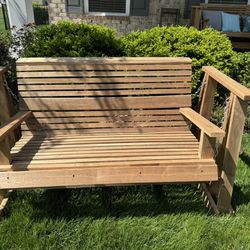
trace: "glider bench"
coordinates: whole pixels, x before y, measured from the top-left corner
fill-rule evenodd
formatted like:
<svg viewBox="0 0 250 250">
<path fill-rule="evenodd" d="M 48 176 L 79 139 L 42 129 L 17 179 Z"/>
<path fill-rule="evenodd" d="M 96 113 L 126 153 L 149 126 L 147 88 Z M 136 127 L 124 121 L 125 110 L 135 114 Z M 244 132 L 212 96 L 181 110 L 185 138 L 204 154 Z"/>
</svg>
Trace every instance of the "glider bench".
<svg viewBox="0 0 250 250">
<path fill-rule="evenodd" d="M 200 101 L 200 109 L 199 114 L 191 109 L 191 58 L 139 58 L 22 58 L 17 61 L 17 70 L 19 97 L 19 112 L 12 116 L 10 99 L 4 85 L 4 68 L 1 69 L 0 88 L 0 120 L 2 124 L 0 128 L 0 189 L 4 191 L 8 190 L 32 188 L 63 188 L 91 186 L 104 186 L 138 184 L 191 183 L 201 183 L 210 206 L 216 213 L 229 211 L 234 180 L 237 159 L 239 153 L 247 106 L 247 102 L 250 98 L 250 91 L 211 66 L 203 68 L 205 75 Z M 230 104 L 224 121 L 223 130 L 209 121 L 217 82 L 231 91 Z M 190 129 L 190 121 L 201 131 L 196 139 Z M 219 145 L 219 154 L 216 161 L 214 150 L 216 145 Z M 20 124 L 22 135 L 18 136 Z"/>
</svg>

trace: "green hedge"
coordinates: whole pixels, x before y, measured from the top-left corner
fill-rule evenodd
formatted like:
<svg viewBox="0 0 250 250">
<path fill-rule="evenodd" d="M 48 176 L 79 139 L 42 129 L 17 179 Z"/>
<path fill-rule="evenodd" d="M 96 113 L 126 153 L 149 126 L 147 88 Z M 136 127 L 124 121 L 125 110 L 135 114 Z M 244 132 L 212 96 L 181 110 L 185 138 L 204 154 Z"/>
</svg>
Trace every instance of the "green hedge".
<svg viewBox="0 0 250 250">
<path fill-rule="evenodd" d="M 116 34 L 115 30 L 107 27 L 95 25 L 90 25 L 82 23 L 80 24 L 68 21 L 62 21 L 55 24 L 38 28 L 35 32 L 35 37 L 32 43 L 30 43 L 23 55 L 30 57 L 71 57 L 114 56 L 119 56 L 123 55 L 121 43 Z"/>
<path fill-rule="evenodd" d="M 11 57 L 11 53 L 10 51 L 12 40 L 11 41 L 11 36 L 8 34 L 4 34 L 0 32 L 0 66 L 2 66 L 7 67 L 8 71 L 6 79 L 7 79 L 8 85 L 12 91 L 13 93 L 17 94 L 16 79 L 16 71 L 15 60 Z"/>
<path fill-rule="evenodd" d="M 250 53 L 237 53 L 233 51 L 230 40 L 219 32 L 210 28 L 200 31 L 192 27 L 186 27 L 182 26 L 174 27 L 157 27 L 142 31 L 136 31 L 131 33 L 126 36 L 119 38 L 114 30 L 110 28 L 102 26 L 87 24 L 79 24 L 69 21 L 61 21 L 56 24 L 48 26 L 44 26 L 35 30 L 33 27 L 28 27 L 22 31 L 15 40 L 14 44 L 22 44 L 23 51 L 19 55 L 31 57 L 58 57 L 113 56 L 141 56 L 145 57 L 150 56 L 172 56 L 191 57 L 193 66 L 192 89 L 194 94 L 201 84 L 203 76 L 201 69 L 203 65 L 212 65 L 228 74 L 243 84 L 249 86 L 250 70 Z"/>
<path fill-rule="evenodd" d="M 127 56 L 174 56 L 189 57 L 192 59 L 193 69 L 193 76 L 192 80 L 194 93 L 200 85 L 202 80 L 202 75 L 201 68 L 205 65 L 212 65 L 228 74 L 231 74 L 231 68 L 233 67 L 232 60 L 232 56 L 236 53 L 233 52 L 231 43 L 227 37 L 219 32 L 209 28 L 200 31 L 192 27 L 188 28 L 183 26 L 175 27 L 157 27 L 147 30 L 133 32 L 123 38 L 124 50 Z"/>
<path fill-rule="evenodd" d="M 232 58 L 233 63 L 232 72 L 231 74 L 233 78 L 249 88 L 250 88 L 250 52 L 246 52 L 244 53 L 235 53 L 233 57 Z"/>
</svg>

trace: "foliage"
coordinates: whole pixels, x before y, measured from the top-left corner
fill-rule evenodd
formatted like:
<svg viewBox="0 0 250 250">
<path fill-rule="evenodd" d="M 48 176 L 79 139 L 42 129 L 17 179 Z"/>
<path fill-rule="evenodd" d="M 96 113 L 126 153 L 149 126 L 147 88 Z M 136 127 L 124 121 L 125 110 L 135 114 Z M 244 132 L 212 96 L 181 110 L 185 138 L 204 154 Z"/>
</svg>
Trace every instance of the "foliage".
<svg viewBox="0 0 250 250">
<path fill-rule="evenodd" d="M 234 66 L 232 70 L 232 74 L 233 78 L 249 88 L 250 86 L 250 52 L 247 52 L 243 53 L 235 53 L 233 57 L 232 58 L 233 64 Z"/>
<path fill-rule="evenodd" d="M 5 34 L 0 32 L 0 64 L 1 66 L 6 65 L 9 61 L 9 49 L 11 42 L 10 38 L 9 36 Z"/>
<path fill-rule="evenodd" d="M 24 55 L 28 57 L 90 57 L 94 56 L 98 57 L 105 56 L 119 56 L 123 54 L 121 48 L 120 41 L 117 37 L 116 33 L 113 29 L 106 27 L 102 26 L 85 24 L 83 23 L 79 24 L 69 21 L 61 21 L 56 24 L 53 24 L 49 26 L 45 26 L 38 28 L 34 33 L 34 38 L 32 43 L 29 43 L 24 52 Z"/>
<path fill-rule="evenodd" d="M 11 56 L 10 48 L 12 43 L 12 40 L 10 34 L 6 33 L 1 33 L 0 31 L 0 66 L 4 66 L 7 67 L 8 70 L 7 77 L 8 86 L 11 88 L 12 92 L 17 93 L 16 82 L 16 74 L 15 61 Z"/>
<path fill-rule="evenodd" d="M 232 66 L 231 58 L 234 54 L 231 43 L 227 37 L 219 32 L 209 28 L 200 31 L 191 26 L 190 28 L 181 26 L 175 27 L 157 27 L 147 30 L 133 32 L 123 38 L 124 49 L 127 56 L 169 56 L 188 57 L 192 58 L 193 70 L 193 76 L 192 80 L 194 93 L 200 85 L 202 80 L 202 73 L 201 68 L 205 65 L 212 65 L 230 75 L 230 70 Z"/>
</svg>

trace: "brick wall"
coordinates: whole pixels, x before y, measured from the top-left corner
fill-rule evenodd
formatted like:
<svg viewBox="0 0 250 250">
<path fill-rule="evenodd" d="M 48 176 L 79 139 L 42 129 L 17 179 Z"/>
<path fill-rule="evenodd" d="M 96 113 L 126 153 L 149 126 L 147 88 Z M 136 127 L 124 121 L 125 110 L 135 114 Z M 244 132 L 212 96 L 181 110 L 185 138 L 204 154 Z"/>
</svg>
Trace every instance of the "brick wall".
<svg viewBox="0 0 250 250">
<path fill-rule="evenodd" d="M 70 19 L 76 22 L 83 22 L 88 23 L 99 24 L 109 26 L 115 28 L 119 34 L 125 34 L 130 32 L 134 30 L 141 30 L 153 27 L 158 25 L 160 20 L 160 11 L 162 7 L 171 8 L 179 8 L 181 14 L 179 23 L 183 25 L 188 21 L 183 19 L 183 14 L 184 10 L 185 0 L 150 0 L 149 15 L 147 16 L 113 16 L 97 16 L 81 14 L 77 14 L 67 13 L 66 9 L 65 0 L 49 0 L 49 11 L 50 23 L 54 23 L 58 21 L 64 19 Z M 171 15 L 163 19 L 163 24 L 167 24 L 174 23 L 174 17 Z"/>
</svg>

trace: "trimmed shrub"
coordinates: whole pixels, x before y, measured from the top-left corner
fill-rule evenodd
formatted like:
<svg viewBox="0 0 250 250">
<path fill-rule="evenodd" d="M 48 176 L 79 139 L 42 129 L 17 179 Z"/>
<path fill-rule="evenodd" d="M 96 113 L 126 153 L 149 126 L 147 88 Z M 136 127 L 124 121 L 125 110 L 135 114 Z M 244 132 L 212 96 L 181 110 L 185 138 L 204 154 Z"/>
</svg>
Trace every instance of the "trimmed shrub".
<svg viewBox="0 0 250 250">
<path fill-rule="evenodd" d="M 232 77 L 239 82 L 249 88 L 250 88 L 250 52 L 247 52 L 243 53 L 235 53 L 233 57 L 232 56 L 233 65 L 235 65 L 232 69 Z"/>
<path fill-rule="evenodd" d="M 88 57 L 119 56 L 123 55 L 121 43 L 116 34 L 115 30 L 107 27 L 102 26 L 85 24 L 83 23 L 79 24 L 69 21 L 61 21 L 56 24 L 51 25 L 42 27 L 37 29 L 34 34 L 34 38 L 32 42 L 26 48 L 23 54 L 27 57 Z"/>
<path fill-rule="evenodd" d="M 16 95 L 17 96 L 16 77 L 16 73 L 15 60 L 11 57 L 10 52 L 11 42 L 12 44 L 11 36 L 8 34 L 6 34 L 0 33 L 0 66 L 3 66 L 7 67 L 8 71 L 6 79 L 9 87 L 10 87 L 12 94 Z"/>
<path fill-rule="evenodd" d="M 192 27 L 186 27 L 180 26 L 176 27 L 172 26 L 173 27 L 157 27 L 147 30 L 133 32 L 123 38 L 124 50 L 127 56 L 171 56 L 188 57 L 192 58 L 193 70 L 192 86 L 193 94 L 201 84 L 203 74 L 201 70 L 203 65 L 212 65 L 230 75 L 232 66 L 233 66 L 231 58 L 236 53 L 232 50 L 232 46 L 230 40 L 219 32 L 209 28 L 200 31 Z"/>
</svg>

